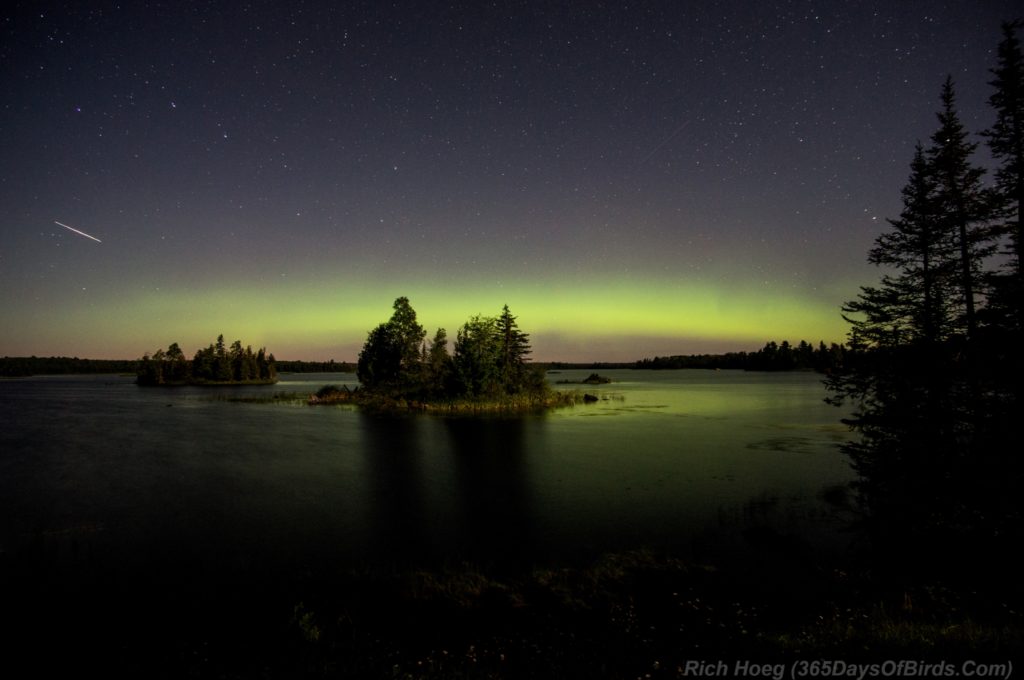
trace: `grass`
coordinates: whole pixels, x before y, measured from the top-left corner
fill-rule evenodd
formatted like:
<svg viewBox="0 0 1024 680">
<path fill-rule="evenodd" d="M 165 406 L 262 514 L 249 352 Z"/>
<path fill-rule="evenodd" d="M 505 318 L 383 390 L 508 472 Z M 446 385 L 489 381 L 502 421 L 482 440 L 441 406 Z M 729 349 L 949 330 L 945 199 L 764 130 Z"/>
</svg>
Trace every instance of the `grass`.
<svg viewBox="0 0 1024 680">
<path fill-rule="evenodd" d="M 234 396 L 221 394 L 209 397 L 207 400 L 212 401 L 219 401 L 237 403 L 259 404 L 276 403 L 281 403 L 302 404 L 307 402 L 309 398 L 309 394 L 302 392 L 278 392 L 270 395 L 250 396 Z"/>
<path fill-rule="evenodd" d="M 292 633 L 313 676 L 354 675 L 401 678 L 613 678 L 678 677 L 691 659 L 751 660 L 758 663 L 827 658 L 851 662 L 895 659 L 1000 661 L 1010 658 L 1024 646 L 1024 619 L 1010 601 L 1020 601 L 1019 591 L 1005 599 L 933 585 L 900 588 L 878 583 L 869 572 L 854 576 L 839 570 L 808 567 L 781 576 L 782 581 L 753 583 L 729 569 L 697 565 L 646 550 L 609 555 L 586 567 L 536 569 L 518 576 L 499 576 L 469 565 L 399 575 L 357 578 L 334 603 L 309 604 L 292 623 Z"/>
<path fill-rule="evenodd" d="M 139 593 L 129 587 L 113 597 L 103 589 L 71 592 L 68 618 L 41 604 L 20 617 L 18 630 L 33 646 L 35 663 L 62 655 L 71 665 L 93 664 L 126 677 L 246 678 L 257 677 L 449 679 L 580 678 L 679 678 L 690 661 L 774 663 L 826 659 L 865 664 L 889 660 L 1001 662 L 1016 657 L 1024 646 L 1021 585 L 978 581 L 979 587 L 905 581 L 878 574 L 878 564 L 854 572 L 764 555 L 753 575 L 748 565 L 702 565 L 645 549 L 607 555 L 587 565 L 551 565 L 512 571 L 465 563 L 427 569 L 379 569 L 317 574 L 214 591 L 198 590 L 202 574 L 178 574 L 189 586 L 176 593 Z"/>
<path fill-rule="evenodd" d="M 345 386 L 341 387 L 326 385 L 308 399 L 309 405 L 336 405 L 352 404 L 374 411 L 407 411 L 450 414 L 517 413 L 542 411 L 549 409 L 569 406 L 586 402 L 585 395 L 578 391 L 547 390 L 540 393 L 506 395 L 496 399 L 444 398 L 419 398 L 388 395 L 359 389 L 350 390 Z"/>
</svg>

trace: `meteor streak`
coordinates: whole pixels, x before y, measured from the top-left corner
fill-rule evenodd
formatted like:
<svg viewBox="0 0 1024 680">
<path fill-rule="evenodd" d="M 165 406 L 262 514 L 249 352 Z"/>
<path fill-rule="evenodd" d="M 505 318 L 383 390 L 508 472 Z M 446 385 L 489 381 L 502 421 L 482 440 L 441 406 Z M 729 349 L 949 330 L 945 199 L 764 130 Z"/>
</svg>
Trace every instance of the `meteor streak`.
<svg viewBox="0 0 1024 680">
<path fill-rule="evenodd" d="M 73 232 L 85 237 L 93 240 L 99 243 L 103 242 L 97 238 L 79 230 L 55 220 L 55 224 L 63 227 Z"/>
<path fill-rule="evenodd" d="M 647 154 L 637 165 L 642 165 L 648 161 L 656 152 L 671 141 L 682 132 L 683 129 L 687 127 L 691 120 L 685 120 L 680 126 L 675 129 L 675 131 L 665 138 L 652 149 Z"/>
</svg>

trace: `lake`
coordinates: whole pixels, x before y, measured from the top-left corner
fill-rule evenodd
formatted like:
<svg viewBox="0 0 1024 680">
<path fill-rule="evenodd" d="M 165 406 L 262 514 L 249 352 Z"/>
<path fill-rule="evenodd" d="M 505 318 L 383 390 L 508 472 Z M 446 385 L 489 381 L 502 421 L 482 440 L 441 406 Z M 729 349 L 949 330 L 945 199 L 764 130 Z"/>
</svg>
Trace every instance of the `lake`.
<svg viewBox="0 0 1024 680">
<path fill-rule="evenodd" d="M 121 376 L 41 377 L 0 381 L 0 566 L 26 603 L 68 603 L 83 592 L 108 593 L 112 602 L 159 597 L 166 606 L 217 591 L 301 592 L 299 584 L 327 580 L 345 572 L 439 567 L 467 562 L 494 571 L 586 563 L 607 552 L 648 548 L 703 562 L 746 552 L 759 540 L 781 540 L 825 553 L 844 549 L 849 515 L 833 501 L 854 475 L 837 446 L 851 435 L 839 422 L 843 412 L 825 404 L 821 375 L 810 373 L 612 370 L 607 386 L 557 385 L 598 395 L 599 401 L 537 415 L 496 417 L 367 414 L 351 406 L 311 407 L 298 403 L 244 403 L 228 399 L 285 392 L 311 393 L 324 384 L 356 384 L 354 374 L 283 375 L 277 386 L 146 389 Z M 549 380 L 581 380 L 589 371 L 549 373 Z"/>
</svg>

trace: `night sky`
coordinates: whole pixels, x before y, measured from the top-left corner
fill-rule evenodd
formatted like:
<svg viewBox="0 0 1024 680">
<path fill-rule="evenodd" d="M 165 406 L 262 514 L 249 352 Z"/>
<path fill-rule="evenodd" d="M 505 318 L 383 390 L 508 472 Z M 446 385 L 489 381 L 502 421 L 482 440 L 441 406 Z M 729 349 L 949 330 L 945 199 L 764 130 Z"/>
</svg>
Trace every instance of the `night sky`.
<svg viewBox="0 0 1024 680">
<path fill-rule="evenodd" d="M 451 335 L 471 314 L 497 314 L 506 302 L 532 337 L 536 360 L 635 360 L 646 356 L 756 349 L 771 339 L 843 341 L 846 329 L 838 307 L 880 274 L 864 257 L 888 217 L 897 217 L 915 143 L 935 131 L 940 83 L 950 73 L 957 84 L 962 121 L 975 133 L 992 124 L 987 98 L 1001 21 L 1021 14 L 1018 2 L 766 2 L 509 2 L 19 3 L 0 12 L 0 355 L 134 358 L 177 341 L 189 355 L 222 334 L 289 359 L 354 360 L 369 328 L 388 318 L 394 298 L 406 294 L 429 332 L 444 325 Z M 97 242 L 57 225 L 57 221 L 93 236 Z"/>
</svg>

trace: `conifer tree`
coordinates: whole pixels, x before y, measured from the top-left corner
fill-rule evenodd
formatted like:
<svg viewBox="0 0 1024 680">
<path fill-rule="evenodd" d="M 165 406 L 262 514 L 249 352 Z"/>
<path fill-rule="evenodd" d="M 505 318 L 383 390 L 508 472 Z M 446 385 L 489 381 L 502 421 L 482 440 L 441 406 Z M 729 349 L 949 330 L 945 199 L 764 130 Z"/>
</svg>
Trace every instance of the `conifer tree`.
<svg viewBox="0 0 1024 680">
<path fill-rule="evenodd" d="M 897 514 L 906 515 L 905 503 L 944 494 L 942 483 L 952 435 L 963 421 L 950 364 L 949 339 L 962 336 L 965 323 L 972 323 L 974 309 L 964 301 L 969 300 L 975 278 L 963 279 L 961 239 L 967 223 L 951 213 L 964 213 L 967 202 L 958 191 L 964 186 L 963 158 L 955 173 L 935 167 L 934 157 L 941 151 L 927 152 L 917 144 L 908 181 L 902 191 L 903 207 L 899 218 L 887 220 L 891 228 L 877 238 L 867 260 L 887 269 L 877 286 L 863 286 L 857 299 L 843 305 L 843 316 L 850 324 L 850 353 L 842 369 L 828 376 L 831 403 L 852 402 L 853 415 L 845 421 L 860 433 L 860 439 L 843 446 L 862 478 L 862 498 L 876 510 L 898 508 Z M 954 148 L 942 148 L 942 163 L 953 164 Z M 948 80 L 943 100 L 952 105 L 951 92 Z M 977 249 L 968 247 L 967 254 L 973 258 Z"/>
<path fill-rule="evenodd" d="M 493 317 L 483 317 L 476 315 L 466 322 L 458 332 L 454 348 L 453 364 L 461 391 L 466 395 L 474 398 L 495 396 L 502 386 L 500 372 L 501 342 L 496 321 Z"/>
<path fill-rule="evenodd" d="M 444 392 L 448 384 L 451 371 L 451 358 L 448 353 L 447 346 L 447 336 L 445 328 L 438 328 L 428 350 L 425 348 L 426 381 L 428 390 L 439 394 Z"/>
<path fill-rule="evenodd" d="M 882 347 L 913 343 L 934 344 L 952 335 L 950 301 L 951 284 L 957 272 L 957 254 L 952 236 L 944 226 L 943 216 L 938 207 L 936 179 L 919 143 L 911 165 L 911 176 L 902 191 L 903 209 L 899 218 L 888 220 L 892 230 L 879 235 L 867 259 L 875 265 L 893 268 L 882 277 L 880 287 L 863 287 L 858 299 L 843 306 L 844 317 L 851 325 L 851 343 L 860 347 Z"/>
<path fill-rule="evenodd" d="M 507 303 L 496 321 L 499 342 L 498 369 L 499 377 L 506 390 L 511 394 L 520 391 L 525 385 L 526 360 L 531 351 L 528 334 L 522 332 L 518 327 L 515 316 L 511 314 Z"/>
<path fill-rule="evenodd" d="M 1009 238 L 1009 276 L 995 277 L 997 304 L 1005 310 L 1003 323 L 1009 323 L 1019 331 L 1024 327 L 1024 274 L 1022 274 L 1020 249 L 1024 240 L 1022 233 L 1022 207 L 1024 203 L 1024 58 L 1016 33 L 1022 24 L 1017 21 L 1002 23 L 1003 39 L 998 48 L 998 66 L 991 71 L 996 78 L 989 83 L 996 89 L 988 100 L 996 114 L 996 122 L 984 134 L 993 157 L 999 164 L 995 172 L 996 188 L 999 198 L 1002 222 L 1000 231 Z"/>
<path fill-rule="evenodd" d="M 971 160 L 977 144 L 970 142 L 956 111 L 952 80 L 947 78 L 942 89 L 939 125 L 927 150 L 918 146 L 904 192 L 901 217 L 889 221 L 892 229 L 878 238 L 868 260 L 891 269 L 877 286 L 863 288 L 857 300 L 844 305 L 844 316 L 851 322 L 850 347 L 841 370 L 832 374 L 827 381 L 832 403 L 852 402 L 854 409 L 847 422 L 861 437 L 843 446 L 860 475 L 861 498 L 876 517 L 904 524 L 905 531 L 947 534 L 951 527 L 967 527 L 994 508 L 987 466 L 997 464 L 1002 415 L 982 368 L 990 351 L 990 328 L 981 324 L 978 311 L 987 303 L 988 291 L 984 289 L 986 260 L 995 250 L 993 193 L 982 184 L 984 171 Z"/>
<path fill-rule="evenodd" d="M 994 252 L 994 234 L 989 224 L 993 215 L 993 195 L 982 184 L 984 169 L 974 164 L 971 159 L 978 145 L 968 141 L 968 134 L 958 116 L 953 81 L 947 76 L 941 95 L 942 108 L 938 113 L 939 127 L 932 137 L 932 143 L 927 152 L 928 163 L 935 180 L 935 202 L 936 214 L 952 237 L 957 251 L 959 290 L 963 311 L 963 324 L 967 339 L 974 340 L 977 334 L 977 297 L 981 291 L 982 267 L 985 258 Z"/>
<path fill-rule="evenodd" d="M 223 334 L 220 334 L 217 339 L 215 347 L 215 372 L 213 379 L 219 382 L 226 382 L 232 380 L 232 373 L 230 357 L 228 355 Z"/>
</svg>

